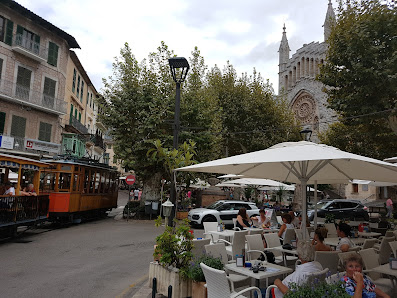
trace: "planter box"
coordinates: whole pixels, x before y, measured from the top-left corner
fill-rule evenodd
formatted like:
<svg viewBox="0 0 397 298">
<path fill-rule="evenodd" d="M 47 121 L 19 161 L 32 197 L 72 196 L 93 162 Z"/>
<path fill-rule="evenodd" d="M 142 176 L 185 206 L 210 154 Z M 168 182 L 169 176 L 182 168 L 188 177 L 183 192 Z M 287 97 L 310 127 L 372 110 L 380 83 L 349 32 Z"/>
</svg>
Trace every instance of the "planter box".
<svg viewBox="0 0 397 298">
<path fill-rule="evenodd" d="M 179 274 L 178 269 L 174 268 L 166 268 L 162 266 L 156 262 L 151 262 L 149 268 L 149 284 L 152 289 L 153 278 L 156 277 L 157 281 L 157 292 L 163 295 L 168 296 L 168 288 L 171 284 L 172 288 L 172 298 L 183 298 L 192 296 L 192 281 L 180 278 Z"/>
<path fill-rule="evenodd" d="M 176 214 L 176 218 L 179 219 L 184 219 L 188 217 L 188 211 L 177 211 Z"/>
<path fill-rule="evenodd" d="M 193 281 L 192 284 L 192 298 L 207 298 L 207 289 L 204 287 L 205 283 L 206 282 L 197 282 Z"/>
</svg>

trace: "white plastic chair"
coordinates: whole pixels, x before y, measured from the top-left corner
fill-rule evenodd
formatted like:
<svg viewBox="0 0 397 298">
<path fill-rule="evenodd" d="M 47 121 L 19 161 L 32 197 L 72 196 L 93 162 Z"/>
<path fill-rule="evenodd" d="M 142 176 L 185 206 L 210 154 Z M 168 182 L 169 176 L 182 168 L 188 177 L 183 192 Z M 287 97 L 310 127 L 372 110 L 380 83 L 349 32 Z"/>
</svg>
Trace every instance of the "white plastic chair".
<svg viewBox="0 0 397 298">
<path fill-rule="evenodd" d="M 391 294 L 393 289 L 393 282 L 388 278 L 382 278 L 380 273 L 375 272 L 371 272 L 371 268 L 372 269 L 379 266 L 380 264 L 378 260 L 378 256 L 373 248 L 362 250 L 358 252 L 361 256 L 363 260 L 366 271 L 368 271 L 367 274 L 380 289 L 386 293 Z"/>
<path fill-rule="evenodd" d="M 244 230 L 240 231 L 236 231 L 234 232 L 234 236 L 232 242 L 227 241 L 223 239 L 218 239 L 218 242 L 223 242 L 229 244 L 229 246 L 226 246 L 226 250 L 228 255 L 233 259 L 235 259 L 236 255 L 241 255 L 243 250 L 245 250 L 245 236 L 248 235 L 248 230 Z"/>
<path fill-rule="evenodd" d="M 390 242 L 394 241 L 395 238 L 393 237 L 384 237 L 381 242 L 379 249 L 379 261 L 380 265 L 382 265 L 388 263 L 389 261 L 390 256 L 392 252 L 391 248 L 389 244 Z"/>
<path fill-rule="evenodd" d="M 192 252 L 193 258 L 195 258 L 199 257 L 205 253 L 205 247 L 203 246 L 210 244 L 211 239 L 193 239 L 193 247 Z"/>
<path fill-rule="evenodd" d="M 234 218 L 232 219 L 233 223 L 233 230 L 240 231 L 241 229 L 235 225 L 237 225 L 237 218 Z"/>
<path fill-rule="evenodd" d="M 291 244 L 293 239 L 294 241 L 296 238 L 295 229 L 286 229 L 285 235 L 284 237 L 283 244 Z"/>
<path fill-rule="evenodd" d="M 264 246 L 262 238 L 262 236 L 258 234 L 253 234 L 255 235 L 246 235 L 247 245 L 248 249 L 246 252 L 247 260 L 257 260 L 261 255 L 264 256 L 264 260 L 267 261 L 266 254 L 265 256 L 264 250 Z"/>
<path fill-rule="evenodd" d="M 333 274 L 337 272 L 338 272 L 338 265 L 339 259 L 338 252 L 336 251 L 316 251 L 314 260 L 318 262 L 322 265 L 323 268 L 328 268 L 332 275 Z"/>
<path fill-rule="evenodd" d="M 219 235 L 216 235 L 209 232 L 212 231 L 217 231 L 218 223 L 216 222 L 204 222 L 203 224 L 204 230 L 204 234 L 203 234 L 206 239 L 211 239 L 211 242 L 214 243 L 219 239 Z"/>
<path fill-rule="evenodd" d="M 264 237 L 266 242 L 267 248 L 269 248 L 281 246 L 280 239 L 277 234 L 278 233 L 267 233 L 269 234 L 265 234 Z M 284 262 L 282 252 L 275 250 L 271 250 L 275 257 L 275 261 L 276 263 L 280 263 Z M 287 254 L 286 259 L 286 261 L 294 261 L 298 258 L 295 256 L 288 256 Z"/>
<path fill-rule="evenodd" d="M 365 239 L 364 243 L 363 244 L 362 249 L 364 249 L 373 248 L 376 243 L 378 243 L 378 239 L 372 238 L 368 238 L 370 239 Z"/>
<path fill-rule="evenodd" d="M 310 240 L 310 236 L 308 231 L 306 227 L 305 227 L 303 231 L 301 230 L 303 229 L 294 229 L 296 236 L 296 238 L 299 242 L 299 240 L 303 240 L 303 233 L 307 234 L 306 235 L 306 239 L 307 241 Z"/>
<path fill-rule="evenodd" d="M 394 258 L 397 258 L 397 241 L 391 241 L 393 242 L 389 242 L 389 244 L 391 248 L 392 252 L 394 256 Z"/>
<path fill-rule="evenodd" d="M 210 298 L 230 297 L 231 298 L 239 297 L 244 293 L 255 291 L 260 298 L 261 292 L 259 288 L 255 287 L 249 287 L 237 292 L 234 291 L 234 287 L 228 278 L 225 271 L 215 269 L 208 266 L 202 263 L 199 263 L 202 269 L 206 280 L 207 293 L 207 297 Z"/>
</svg>

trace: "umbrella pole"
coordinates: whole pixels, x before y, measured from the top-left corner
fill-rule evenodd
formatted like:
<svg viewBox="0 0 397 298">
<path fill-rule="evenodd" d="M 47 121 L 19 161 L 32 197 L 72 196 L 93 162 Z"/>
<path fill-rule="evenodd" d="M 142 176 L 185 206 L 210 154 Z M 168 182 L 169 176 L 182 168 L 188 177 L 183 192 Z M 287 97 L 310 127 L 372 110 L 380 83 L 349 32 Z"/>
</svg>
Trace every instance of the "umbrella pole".
<svg viewBox="0 0 397 298">
<path fill-rule="evenodd" d="M 315 180 L 314 185 L 314 208 L 315 206 L 314 211 L 314 230 L 318 229 L 317 228 L 317 180 Z"/>
<path fill-rule="evenodd" d="M 302 197 L 302 221 L 301 226 L 302 236 L 304 241 L 309 240 L 307 239 L 306 238 L 306 233 L 304 229 L 306 229 L 307 206 L 306 197 L 306 193 L 307 179 L 301 179 Z"/>
</svg>

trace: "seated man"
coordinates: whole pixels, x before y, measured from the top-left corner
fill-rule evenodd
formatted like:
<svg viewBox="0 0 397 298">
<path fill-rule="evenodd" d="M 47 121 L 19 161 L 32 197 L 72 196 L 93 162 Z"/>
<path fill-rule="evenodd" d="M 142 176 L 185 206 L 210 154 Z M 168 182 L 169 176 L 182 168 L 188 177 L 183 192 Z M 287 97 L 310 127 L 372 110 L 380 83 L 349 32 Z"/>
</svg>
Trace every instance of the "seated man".
<svg viewBox="0 0 397 298">
<path fill-rule="evenodd" d="M 37 196 L 37 195 L 34 189 L 34 185 L 31 183 L 27 185 L 28 186 L 24 188 L 20 193 L 20 195 L 25 196 Z"/>
<path fill-rule="evenodd" d="M 323 269 L 321 264 L 317 261 L 313 261 L 315 253 L 314 248 L 309 241 L 299 241 L 297 249 L 299 259 L 301 260 L 301 265 L 297 265 L 295 272 L 289 275 L 282 281 L 280 279 L 276 279 L 273 284 L 277 286 L 273 293 L 273 297 L 280 298 L 289 291 L 289 283 L 294 283 L 298 285 L 305 283 L 310 275 Z"/>
<path fill-rule="evenodd" d="M 6 189 L 4 193 L 4 195 L 15 196 L 15 189 L 10 182 L 7 182 L 5 186 L 5 190 Z"/>
</svg>

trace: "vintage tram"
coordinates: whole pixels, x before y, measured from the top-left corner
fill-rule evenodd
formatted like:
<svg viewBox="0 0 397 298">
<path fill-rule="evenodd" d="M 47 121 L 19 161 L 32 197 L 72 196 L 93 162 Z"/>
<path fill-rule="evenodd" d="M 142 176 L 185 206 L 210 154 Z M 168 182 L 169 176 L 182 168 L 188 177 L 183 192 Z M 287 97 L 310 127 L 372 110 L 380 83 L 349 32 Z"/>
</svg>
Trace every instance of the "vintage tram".
<svg viewBox="0 0 397 298">
<path fill-rule="evenodd" d="M 50 165 L 44 162 L 14 155 L 0 154 L 0 237 L 16 235 L 18 226 L 33 226 L 43 221 L 46 221 L 49 208 L 49 198 L 48 194 L 43 194 L 39 192 L 39 187 L 40 173 L 42 169 Z M 34 187 L 28 192 L 22 191 L 30 184 Z M 12 188 L 12 192 L 6 191 Z"/>
<path fill-rule="evenodd" d="M 79 159 L 67 158 L 58 160 L 45 160 L 50 166 L 42 171 L 40 175 L 40 192 L 49 195 L 49 220 L 57 222 L 79 222 L 84 219 L 93 218 L 97 218 L 101 216 L 105 216 L 107 211 L 117 207 L 118 189 L 118 171 L 109 166 L 90 159 Z"/>
</svg>

